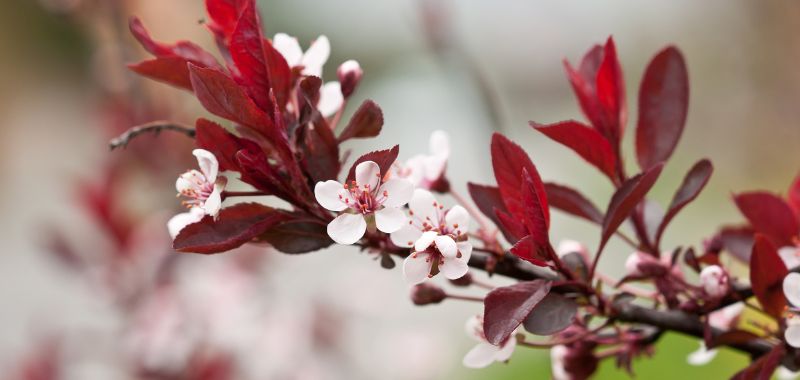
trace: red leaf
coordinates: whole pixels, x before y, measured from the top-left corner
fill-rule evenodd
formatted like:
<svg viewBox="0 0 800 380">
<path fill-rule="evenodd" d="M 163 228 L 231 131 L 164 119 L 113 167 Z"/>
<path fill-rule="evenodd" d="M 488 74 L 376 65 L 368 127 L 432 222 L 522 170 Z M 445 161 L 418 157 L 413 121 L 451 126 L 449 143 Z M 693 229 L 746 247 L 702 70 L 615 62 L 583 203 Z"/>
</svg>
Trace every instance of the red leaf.
<svg viewBox="0 0 800 380">
<path fill-rule="evenodd" d="M 636 149 L 638 161 L 641 168 L 645 169 L 663 161 L 667 161 L 673 152 L 683 132 L 688 109 L 689 89 L 687 69 L 682 55 L 677 48 L 670 46 L 663 50 L 653 58 L 646 70 L 639 90 L 639 111 L 636 135 Z"/>
<path fill-rule="evenodd" d="M 180 41 L 174 44 L 167 44 L 154 41 L 149 34 L 139 19 L 134 17 L 130 20 L 129 25 L 131 32 L 134 36 L 147 51 L 159 58 L 174 57 L 179 57 L 198 66 L 205 67 L 221 68 L 214 56 L 207 52 L 197 45 L 191 42 L 185 41 Z"/>
<path fill-rule="evenodd" d="M 618 148 L 626 121 L 627 117 L 625 89 L 624 81 L 620 65 L 618 61 L 614 42 L 612 37 L 609 37 L 604 48 L 603 60 L 597 72 L 596 85 L 597 102 L 602 113 L 604 124 L 600 130 L 609 140 L 615 148 Z"/>
<path fill-rule="evenodd" d="M 300 148 L 303 153 L 303 158 L 302 163 L 306 172 L 313 182 L 336 179 L 340 169 L 338 142 L 327 124 L 320 116 L 314 118 L 321 123 L 316 123 L 312 129 L 307 124 L 301 127 L 304 143 Z"/>
<path fill-rule="evenodd" d="M 757 232 L 764 234 L 779 246 L 793 245 L 793 238 L 798 235 L 798 221 L 789 205 L 783 199 L 776 195 L 765 192 L 751 192 L 734 195 L 734 200 L 737 206 Z"/>
<path fill-rule="evenodd" d="M 281 109 L 284 108 L 289 98 L 292 85 L 292 71 L 282 54 L 276 50 L 269 40 L 263 39 L 262 43 L 273 92 Z"/>
<path fill-rule="evenodd" d="M 262 133 L 273 128 L 273 123 L 267 114 L 258 107 L 230 77 L 218 70 L 189 65 L 190 75 L 193 89 L 199 101 L 210 112 L 218 116 L 261 131 Z"/>
<path fill-rule="evenodd" d="M 522 176 L 523 170 L 527 170 L 533 181 L 539 201 L 543 208 L 545 221 L 549 227 L 550 216 L 543 184 L 536 168 L 522 148 L 499 133 L 495 133 L 492 138 L 491 147 L 492 163 L 496 180 L 507 209 L 515 218 L 523 219 L 523 210 L 521 189 L 523 181 Z"/>
<path fill-rule="evenodd" d="M 486 295 L 484 303 L 484 332 L 488 341 L 496 346 L 504 342 L 531 312 L 535 307 L 550 291 L 551 283 L 544 280 L 535 280 L 527 282 L 521 282 L 510 286 L 497 288 Z"/>
<path fill-rule="evenodd" d="M 356 111 L 351 118 L 348 124 L 339 137 L 339 142 L 354 138 L 362 138 L 378 136 L 382 128 L 384 122 L 382 110 L 377 104 L 370 100 L 366 100 L 362 104 Z"/>
<path fill-rule="evenodd" d="M 697 162 L 686 175 L 682 183 L 675 194 L 669 207 L 658 228 L 655 240 L 657 248 L 666 227 L 678 212 L 689 203 L 695 199 L 706 185 L 713 171 L 713 166 L 709 160 L 704 159 Z"/>
<path fill-rule="evenodd" d="M 529 237 L 533 245 L 533 249 L 532 253 L 534 257 L 544 257 L 548 259 L 552 258 L 553 252 L 549 237 L 549 226 L 545 216 L 544 208 L 546 204 L 542 205 L 540 202 L 541 197 L 537 193 L 537 187 L 526 169 L 523 169 L 523 183 L 521 188 L 524 210 L 524 223 L 529 234 Z"/>
<path fill-rule="evenodd" d="M 252 2 L 252 0 L 206 0 L 206 9 L 210 19 L 207 25 L 211 31 L 215 33 L 219 40 L 226 41 L 233 32 L 239 17 L 241 11 L 245 5 Z"/>
<path fill-rule="evenodd" d="M 233 32 L 230 36 L 229 47 L 231 58 L 238 70 L 238 77 L 239 81 L 256 104 L 267 113 L 271 113 L 273 108 L 270 99 L 269 92 L 271 88 L 270 74 L 265 56 L 261 26 L 257 15 L 254 1 L 246 1 Z"/>
<path fill-rule="evenodd" d="M 571 149 L 585 160 L 596 167 L 613 181 L 616 179 L 616 157 L 613 149 L 608 140 L 595 130 L 577 121 L 571 120 L 547 125 L 538 124 L 530 121 L 530 125 L 535 129 L 553 140 L 562 144 Z"/>
<path fill-rule="evenodd" d="M 598 251 L 602 250 L 610 237 L 614 234 L 622 223 L 631 213 L 639 202 L 643 200 L 645 196 L 656 182 L 663 168 L 663 164 L 659 164 L 644 172 L 629 179 L 622 184 L 612 197 L 606 212 L 603 222 L 601 240 Z"/>
<path fill-rule="evenodd" d="M 800 220 L 800 173 L 794 180 L 791 186 L 790 186 L 787 198 L 789 204 L 795 213 L 796 216 L 799 222 Z"/>
<path fill-rule="evenodd" d="M 750 280 L 753 292 L 764 310 L 770 315 L 778 319 L 782 318 L 782 314 L 786 305 L 786 302 L 782 287 L 782 283 L 788 272 L 787 268 L 778 254 L 777 250 L 767 237 L 757 233 L 750 260 Z"/>
<path fill-rule="evenodd" d="M 219 170 L 224 170 L 239 171 L 239 165 L 236 159 L 236 153 L 240 150 L 244 148 L 240 138 L 227 131 L 223 127 L 216 123 L 200 117 L 196 122 L 195 132 L 196 131 L 195 143 L 198 148 L 210 151 L 217 159 L 219 163 Z"/>
<path fill-rule="evenodd" d="M 578 304 L 574 301 L 557 293 L 549 293 L 542 301 L 538 303 L 534 309 L 523 322 L 524 329 L 533 334 L 543 336 L 552 335 L 565 329 L 573 323 L 578 309 Z"/>
<path fill-rule="evenodd" d="M 553 183 L 545 183 L 544 185 L 546 192 L 549 205 L 572 215 L 600 224 L 603 222 L 603 215 L 591 201 L 586 198 L 579 192 L 569 187 Z"/>
<path fill-rule="evenodd" d="M 510 248 L 510 252 L 514 255 L 535 265 L 543 267 L 547 267 L 547 261 L 551 257 L 544 252 L 537 249 L 537 246 L 532 235 L 528 235 L 520 239 Z"/>
<path fill-rule="evenodd" d="M 192 87 L 189 74 L 187 61 L 180 57 L 162 57 L 143 61 L 133 64 L 127 65 L 130 69 L 140 75 L 180 88 L 192 91 Z"/>
<path fill-rule="evenodd" d="M 267 242 L 280 252 L 290 254 L 297 254 L 315 251 L 330 246 L 333 242 L 327 234 L 326 229 L 326 224 L 313 220 L 308 220 L 300 218 L 280 223 L 274 226 L 259 236 L 259 239 Z"/>
<path fill-rule="evenodd" d="M 396 160 L 399 153 L 399 146 L 396 145 L 390 149 L 375 151 L 363 155 L 356 160 L 351 167 L 347 177 L 347 182 L 349 183 L 355 179 L 355 168 L 361 163 L 367 161 L 374 161 L 380 168 L 381 175 L 385 176 L 388 172 L 392 165 Z"/>
<path fill-rule="evenodd" d="M 221 210 L 216 221 L 210 216 L 206 216 L 200 221 L 185 227 L 175 239 L 173 246 L 177 251 L 209 254 L 223 252 L 236 248 L 248 242 L 273 226 L 287 219 L 287 215 L 281 211 L 256 203 L 241 203 Z"/>
<path fill-rule="evenodd" d="M 595 45 L 586 54 L 583 58 L 578 71 L 574 70 L 566 59 L 564 63 L 568 78 L 570 82 L 583 112 L 592 125 L 602 131 L 602 116 L 600 112 L 596 97 L 596 83 L 597 73 L 603 58 L 603 47 L 599 45 Z"/>
<path fill-rule="evenodd" d="M 497 187 L 476 184 L 469 182 L 471 183 L 467 183 L 469 193 L 472 199 L 483 214 L 488 217 L 498 226 L 499 222 L 494 210 L 498 209 L 504 212 L 507 212 L 503 203 L 502 197 Z"/>
<path fill-rule="evenodd" d="M 781 359 L 785 353 L 785 348 L 783 344 L 778 344 L 771 349 L 767 354 L 760 357 L 744 369 L 732 376 L 730 380 L 767 380 L 771 379 L 774 372 L 780 364 Z"/>
<path fill-rule="evenodd" d="M 499 209 L 495 209 L 495 214 L 499 222 L 498 226 L 506 238 L 510 243 L 515 244 L 529 234 L 522 220 L 517 218 L 506 212 Z"/>
</svg>

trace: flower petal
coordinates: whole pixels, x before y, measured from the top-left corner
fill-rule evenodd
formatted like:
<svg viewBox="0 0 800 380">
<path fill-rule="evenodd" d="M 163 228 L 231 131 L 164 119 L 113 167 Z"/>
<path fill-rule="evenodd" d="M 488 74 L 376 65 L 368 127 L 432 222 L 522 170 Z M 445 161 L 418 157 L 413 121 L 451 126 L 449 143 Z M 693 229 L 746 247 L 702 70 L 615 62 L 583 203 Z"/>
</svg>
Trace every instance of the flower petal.
<svg viewBox="0 0 800 380">
<path fill-rule="evenodd" d="M 183 193 L 186 191 L 192 190 L 199 191 L 201 184 L 205 182 L 204 175 L 200 172 L 196 170 L 192 169 L 182 174 L 177 178 L 175 186 L 178 193 Z"/>
<path fill-rule="evenodd" d="M 323 182 L 318 182 L 315 186 L 314 191 L 317 202 L 323 207 L 329 210 L 338 212 L 346 209 L 350 206 L 344 200 L 348 200 L 350 204 L 354 204 L 350 195 L 349 192 L 344 189 L 344 185 L 334 180 L 328 180 Z"/>
<path fill-rule="evenodd" d="M 318 103 L 317 104 L 317 108 L 324 117 L 328 117 L 336 113 L 342 106 L 344 102 L 344 98 L 341 89 L 340 83 L 337 81 L 333 81 L 324 84 L 320 90 Z"/>
<path fill-rule="evenodd" d="M 503 362 L 509 359 L 512 355 L 516 346 L 516 338 L 512 335 L 506 342 L 501 345 L 500 350 L 496 353 L 495 357 L 495 361 Z"/>
<path fill-rule="evenodd" d="M 471 243 L 467 242 L 458 242 L 457 244 L 458 250 L 461 255 L 460 259 L 467 263 L 468 263 L 472 253 L 473 248 Z"/>
<path fill-rule="evenodd" d="M 405 214 L 401 209 L 389 207 L 388 208 L 384 208 L 375 212 L 375 219 L 378 230 L 387 233 L 392 233 L 407 225 L 408 220 Z"/>
<path fill-rule="evenodd" d="M 700 346 L 697 350 L 693 352 L 688 355 L 687 360 L 688 364 L 696 366 L 699 366 L 707 364 L 717 355 L 717 350 L 708 350 L 705 345 L 701 341 Z"/>
<path fill-rule="evenodd" d="M 439 264 L 439 269 L 442 274 L 447 278 L 453 280 L 458 279 L 462 277 L 468 272 L 469 268 L 466 261 L 464 261 L 458 258 L 442 258 Z"/>
<path fill-rule="evenodd" d="M 381 197 L 385 192 L 386 196 L 382 204 L 387 207 L 400 207 L 408 203 L 412 197 L 414 192 L 414 185 L 408 180 L 395 178 L 389 180 L 379 187 L 378 196 Z"/>
<path fill-rule="evenodd" d="M 274 36 L 272 43 L 274 48 L 279 51 L 290 67 L 299 65 L 303 56 L 302 50 L 296 38 L 283 33 L 279 33 Z"/>
<path fill-rule="evenodd" d="M 465 324 L 465 331 L 469 337 L 474 339 L 479 342 L 486 342 L 483 331 L 483 321 L 482 317 L 478 315 L 474 315 L 467 320 Z"/>
<path fill-rule="evenodd" d="M 303 56 L 300 63 L 304 66 L 303 74 L 306 75 L 321 77 L 324 64 L 327 62 L 330 54 L 330 43 L 326 36 L 321 35 L 312 43 Z"/>
<path fill-rule="evenodd" d="M 172 217 L 167 223 L 167 228 L 173 240 L 180 232 L 183 228 L 191 224 L 195 223 L 199 221 L 203 218 L 205 214 L 203 210 L 198 207 L 194 207 L 188 212 L 184 213 L 180 213 Z"/>
<path fill-rule="evenodd" d="M 403 270 L 403 275 L 406 281 L 410 284 L 418 284 L 423 282 L 428 278 L 432 265 L 430 254 L 421 252 L 409 255 L 404 261 Z"/>
<path fill-rule="evenodd" d="M 208 197 L 204 203 L 203 208 L 206 214 L 216 217 L 220 210 L 222 201 L 221 194 L 225 187 L 227 183 L 227 178 L 220 176 L 215 183 L 212 193 Z"/>
<path fill-rule="evenodd" d="M 792 305 L 796 307 L 800 307 L 800 274 L 796 273 L 790 273 L 783 279 L 783 290 L 785 295 L 787 299 Z"/>
<path fill-rule="evenodd" d="M 794 372 L 783 366 L 780 366 L 777 371 L 776 374 L 776 378 L 779 380 L 792 380 L 797 378 L 800 373 L 800 372 Z"/>
<path fill-rule="evenodd" d="M 336 242 L 340 244 L 349 245 L 354 243 L 361 239 L 365 233 L 367 225 L 366 222 L 361 214 L 350 214 L 346 213 L 340 215 L 328 224 L 327 229 L 328 235 Z"/>
<path fill-rule="evenodd" d="M 465 208 L 459 205 L 456 205 L 449 210 L 445 216 L 445 221 L 448 228 L 459 231 L 458 235 L 465 234 L 469 231 L 469 227 L 470 219 L 469 215 Z"/>
<path fill-rule="evenodd" d="M 217 177 L 218 171 L 218 162 L 215 156 L 210 152 L 206 150 L 202 149 L 194 149 L 192 153 L 197 158 L 200 169 L 203 174 L 208 182 L 211 183 L 215 182 Z"/>
<path fill-rule="evenodd" d="M 438 156 L 442 156 L 446 159 L 450 155 L 450 150 L 449 137 L 447 133 L 441 130 L 435 130 L 431 135 L 429 141 L 429 148 L 432 155 Z"/>
<path fill-rule="evenodd" d="M 788 246 L 778 249 L 778 255 L 780 256 L 787 268 L 794 268 L 800 265 L 800 248 L 793 246 Z"/>
<path fill-rule="evenodd" d="M 390 237 L 392 242 L 399 247 L 409 248 L 414 246 L 414 242 L 422 235 L 422 231 L 414 225 L 406 223 L 405 225 L 395 232 L 391 233 Z"/>
<path fill-rule="evenodd" d="M 435 239 L 438 235 L 435 231 L 427 231 L 422 234 L 416 241 L 414 245 L 415 251 L 420 252 L 425 250 L 433 243 Z"/>
<path fill-rule="evenodd" d="M 380 183 L 381 177 L 380 168 L 374 161 L 366 161 L 361 163 L 356 167 L 355 174 L 355 179 L 359 186 L 363 189 L 369 188 L 372 192 L 376 191 Z"/>
<path fill-rule="evenodd" d="M 439 221 L 437 208 L 434 204 L 438 204 L 431 192 L 423 189 L 415 189 L 412 197 L 409 202 L 409 206 L 415 217 L 421 221 L 436 225 Z"/>
<path fill-rule="evenodd" d="M 454 240 L 449 236 L 440 236 L 435 236 L 435 243 L 438 250 L 447 258 L 454 258 L 457 256 L 458 250 L 457 246 Z"/>
<path fill-rule="evenodd" d="M 785 332 L 785 339 L 787 343 L 791 346 L 796 348 L 800 348 L 800 324 L 796 323 L 790 323 Z"/>
<path fill-rule="evenodd" d="M 488 343 L 480 343 L 468 352 L 463 359 L 463 365 L 469 368 L 483 368 L 493 363 L 496 355 L 499 350 L 499 348 Z"/>
</svg>

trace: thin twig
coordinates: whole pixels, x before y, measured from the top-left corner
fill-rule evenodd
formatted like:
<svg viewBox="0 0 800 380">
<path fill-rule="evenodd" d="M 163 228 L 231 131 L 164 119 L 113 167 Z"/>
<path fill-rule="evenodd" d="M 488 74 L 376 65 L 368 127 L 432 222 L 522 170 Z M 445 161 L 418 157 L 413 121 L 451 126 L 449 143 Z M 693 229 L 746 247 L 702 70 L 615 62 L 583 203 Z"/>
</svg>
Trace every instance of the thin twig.
<svg viewBox="0 0 800 380">
<path fill-rule="evenodd" d="M 140 135 L 150 133 L 158 134 L 162 131 L 168 130 L 181 133 L 191 138 L 194 138 L 196 134 L 194 128 L 176 123 L 164 121 L 155 121 L 131 128 L 117 137 L 112 139 L 109 144 L 111 150 L 127 146 L 129 142 Z"/>
</svg>

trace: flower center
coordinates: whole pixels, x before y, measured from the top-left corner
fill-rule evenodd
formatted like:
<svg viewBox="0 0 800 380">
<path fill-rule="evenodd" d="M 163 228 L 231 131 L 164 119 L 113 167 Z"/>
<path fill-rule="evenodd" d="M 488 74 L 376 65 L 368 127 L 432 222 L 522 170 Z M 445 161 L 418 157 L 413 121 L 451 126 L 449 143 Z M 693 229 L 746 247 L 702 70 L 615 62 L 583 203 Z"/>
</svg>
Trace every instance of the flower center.
<svg viewBox="0 0 800 380">
<path fill-rule="evenodd" d="M 349 184 L 345 183 L 343 188 L 349 193 L 349 197 L 340 194 L 338 198 L 352 209 L 361 214 L 370 214 L 380 209 L 385 201 L 389 197 L 389 193 L 386 189 L 379 193 L 377 188 L 373 188 L 370 184 L 360 185 L 357 181 L 353 181 Z"/>
<path fill-rule="evenodd" d="M 195 171 L 191 171 L 182 175 L 183 179 L 187 181 L 188 185 L 180 191 L 178 195 L 188 198 L 188 199 L 181 202 L 185 207 L 189 208 L 202 206 L 214 190 L 214 184 L 209 182 L 203 175 Z"/>
</svg>

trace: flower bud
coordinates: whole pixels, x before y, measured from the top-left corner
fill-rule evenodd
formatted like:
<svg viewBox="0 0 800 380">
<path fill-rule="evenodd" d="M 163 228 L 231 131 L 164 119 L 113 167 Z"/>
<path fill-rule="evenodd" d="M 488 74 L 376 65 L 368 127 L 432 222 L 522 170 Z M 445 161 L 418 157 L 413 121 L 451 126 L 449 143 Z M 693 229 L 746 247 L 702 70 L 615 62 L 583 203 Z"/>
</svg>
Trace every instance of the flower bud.
<svg viewBox="0 0 800 380">
<path fill-rule="evenodd" d="M 358 62 L 354 60 L 348 60 L 340 65 L 337 70 L 337 74 L 341 87 L 341 92 L 345 99 L 349 97 L 355 90 L 363 75 L 363 72 Z"/>
<path fill-rule="evenodd" d="M 703 288 L 706 293 L 713 298 L 722 298 L 728 293 L 729 287 L 729 281 L 728 274 L 720 266 L 712 265 L 703 269 L 700 274 L 700 280 Z"/>
<path fill-rule="evenodd" d="M 414 286 L 411 290 L 411 299 L 414 304 L 419 306 L 439 303 L 444 300 L 447 296 L 443 289 L 433 284 L 423 283 Z"/>
<path fill-rule="evenodd" d="M 455 286 L 462 287 L 470 286 L 472 283 L 472 275 L 468 272 L 463 276 L 457 279 L 453 279 L 449 280 L 451 284 Z"/>
<path fill-rule="evenodd" d="M 577 241 L 571 240 L 562 240 L 559 244 L 557 249 L 557 253 L 559 257 L 563 257 L 570 253 L 578 253 L 585 256 L 588 255 L 588 251 L 584 245 Z"/>
</svg>

